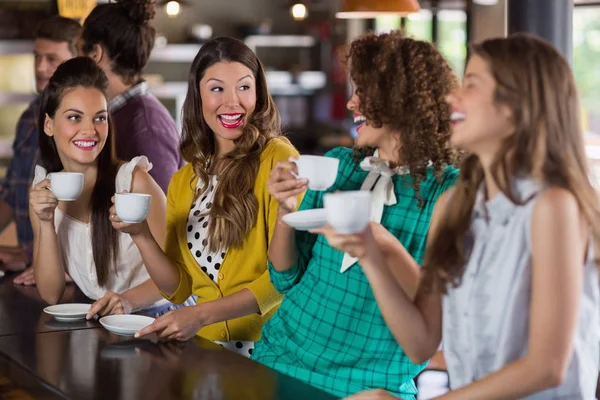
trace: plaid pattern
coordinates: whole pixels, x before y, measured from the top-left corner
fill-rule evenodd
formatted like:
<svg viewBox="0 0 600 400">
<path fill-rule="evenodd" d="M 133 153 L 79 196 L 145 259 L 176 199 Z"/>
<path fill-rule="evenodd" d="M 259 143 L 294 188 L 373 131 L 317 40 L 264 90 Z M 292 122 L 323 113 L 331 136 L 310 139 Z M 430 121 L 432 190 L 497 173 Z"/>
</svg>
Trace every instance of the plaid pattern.
<svg viewBox="0 0 600 400">
<path fill-rule="evenodd" d="M 145 95 L 148 91 L 148 85 L 146 81 L 141 82 L 132 86 L 124 92 L 114 97 L 109 103 L 109 111 L 112 113 L 118 110 L 124 106 L 129 100 L 136 97 Z"/>
<path fill-rule="evenodd" d="M 29 202 L 28 198 L 29 188 L 34 176 L 35 165 L 39 163 L 39 139 L 37 125 L 37 120 L 40 97 L 37 97 L 29 106 L 20 117 L 17 125 L 15 138 L 13 144 L 13 156 L 11 160 L 5 178 L 1 181 L 0 199 L 4 200 L 13 208 L 19 245 L 23 247 L 31 260 L 33 248 L 33 234 L 29 216 Z"/>
<path fill-rule="evenodd" d="M 343 253 L 330 247 L 323 236 L 297 231 L 295 236 L 300 258 L 295 266 L 281 274 L 269 265 L 272 283 L 280 292 L 286 294 L 279 309 L 263 328 L 261 341 L 257 342 L 252 358 L 277 370 L 341 397 L 367 389 L 382 388 L 408 399 L 415 399 L 416 388 L 412 380 L 425 366 L 413 364 L 398 345 L 383 319 L 367 279 L 359 266 L 354 265 L 344 273 L 340 273 Z M 436 199 L 453 184 L 458 176 L 458 170 L 449 166 L 444 172 L 442 183 L 438 182 L 430 170 L 427 178 L 421 185 L 421 195 L 425 201 L 424 208 L 419 208 L 412 188 L 410 175 L 393 177 L 398 204 L 385 206 L 381 223 L 400 240 L 418 262 L 422 260 L 431 215 Z M 352 159 L 352 150 L 338 147 L 326 155 L 341 159 L 336 184 L 327 192 L 359 190 L 367 174 Z M 301 210 L 323 207 L 323 193 L 308 190 L 300 207 Z"/>
</svg>

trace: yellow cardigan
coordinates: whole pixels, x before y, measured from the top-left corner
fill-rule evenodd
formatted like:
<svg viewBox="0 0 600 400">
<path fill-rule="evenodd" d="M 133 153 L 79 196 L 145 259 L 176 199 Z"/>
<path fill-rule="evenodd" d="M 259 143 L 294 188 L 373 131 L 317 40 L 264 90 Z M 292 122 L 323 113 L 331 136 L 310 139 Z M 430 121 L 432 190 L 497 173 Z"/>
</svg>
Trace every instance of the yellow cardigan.
<svg viewBox="0 0 600 400">
<path fill-rule="evenodd" d="M 255 341 L 259 339 L 262 326 L 273 314 L 281 301 L 282 297 L 271 284 L 267 266 L 268 248 L 276 222 L 277 202 L 268 193 L 267 180 L 275 163 L 280 160 L 286 160 L 298 154 L 295 148 L 282 139 L 274 138 L 269 141 L 260 157 L 261 162 L 253 190 L 259 204 L 256 223 L 252 230 L 248 232 L 242 248 L 229 248 L 219 271 L 217 284 L 202 270 L 188 248 L 186 233 L 186 223 L 195 192 L 197 181 L 190 163 L 175 173 L 169 185 L 167 200 L 167 217 L 165 252 L 179 269 L 180 281 L 178 288 L 172 296 L 162 295 L 170 301 L 179 304 L 186 300 L 192 293 L 198 296 L 197 304 L 214 300 L 233 294 L 245 288 L 249 289 L 257 300 L 261 313 L 213 324 L 202 328 L 197 334 L 209 340 L 232 341 Z"/>
</svg>

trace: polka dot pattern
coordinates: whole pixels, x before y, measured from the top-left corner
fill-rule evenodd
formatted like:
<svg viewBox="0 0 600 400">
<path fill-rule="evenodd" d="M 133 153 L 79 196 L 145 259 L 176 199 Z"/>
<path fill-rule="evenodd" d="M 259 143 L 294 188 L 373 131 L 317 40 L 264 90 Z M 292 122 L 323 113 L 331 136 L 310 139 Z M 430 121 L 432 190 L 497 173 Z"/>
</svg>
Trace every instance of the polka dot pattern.
<svg viewBox="0 0 600 400">
<path fill-rule="evenodd" d="M 217 183 L 218 183 L 216 176 L 211 176 L 211 182 L 208 190 L 203 194 L 201 198 L 192 204 L 188 217 L 187 224 L 187 234 L 188 248 L 198 264 L 200 269 L 212 280 L 218 285 L 219 277 L 219 271 L 226 255 L 226 249 L 221 249 L 213 254 L 208 251 L 208 234 L 209 216 L 207 215 L 213 201 Z M 246 357 L 250 357 L 254 348 L 254 342 L 250 341 L 236 341 L 226 342 L 216 341 L 214 342 L 229 350 L 233 351 Z"/>
<path fill-rule="evenodd" d="M 218 344 L 222 347 L 228 350 L 233 351 L 237 353 L 246 357 L 250 357 L 254 349 L 254 342 L 250 341 L 232 341 L 228 342 L 216 341 L 214 343 Z"/>
<path fill-rule="evenodd" d="M 219 277 L 219 270 L 225 256 L 226 252 L 222 249 L 214 253 L 208 252 L 208 232 L 209 218 L 207 214 L 212 204 L 218 180 L 214 174 L 211 178 L 209 189 L 203 194 L 201 200 L 195 202 L 191 207 L 187 222 L 187 235 L 188 247 L 201 269 L 216 283 L 218 283 Z"/>
</svg>

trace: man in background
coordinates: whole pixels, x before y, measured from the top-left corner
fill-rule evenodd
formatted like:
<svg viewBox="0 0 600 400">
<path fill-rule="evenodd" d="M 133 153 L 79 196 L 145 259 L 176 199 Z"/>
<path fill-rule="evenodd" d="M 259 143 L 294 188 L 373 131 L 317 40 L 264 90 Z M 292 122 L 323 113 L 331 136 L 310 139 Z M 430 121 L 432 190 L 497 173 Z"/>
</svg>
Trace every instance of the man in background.
<svg viewBox="0 0 600 400">
<path fill-rule="evenodd" d="M 13 155 L 5 179 L 1 182 L 0 193 L 0 233 L 14 220 L 16 224 L 19 247 L 0 246 L 0 269 L 16 271 L 24 270 L 31 264 L 33 248 L 33 234 L 29 216 L 29 204 L 28 193 L 34 174 L 35 166 L 39 161 L 37 118 L 40 96 L 57 67 L 63 62 L 77 56 L 77 43 L 81 33 L 81 27 L 79 23 L 71 19 L 55 16 L 41 22 L 34 33 L 35 83 L 38 95 L 23 113 L 17 123 L 16 134 L 13 144 Z M 15 283 L 30 285 L 35 283 L 32 269 L 28 268 L 24 273 L 15 278 Z"/>
</svg>

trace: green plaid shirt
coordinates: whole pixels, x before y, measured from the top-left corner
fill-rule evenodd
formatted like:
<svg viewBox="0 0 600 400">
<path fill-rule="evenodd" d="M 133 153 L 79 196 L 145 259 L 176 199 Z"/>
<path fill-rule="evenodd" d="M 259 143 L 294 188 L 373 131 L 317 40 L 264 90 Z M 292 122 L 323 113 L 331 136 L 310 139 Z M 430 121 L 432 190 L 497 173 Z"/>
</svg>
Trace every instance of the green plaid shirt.
<svg viewBox="0 0 600 400">
<path fill-rule="evenodd" d="M 252 358 L 266 365 L 338 396 L 345 396 L 367 389 L 381 388 L 401 396 L 405 399 L 415 399 L 416 389 L 412 379 L 426 366 L 413 364 L 398 345 L 383 319 L 368 281 L 360 267 L 355 264 L 344 273 L 340 273 L 343 253 L 329 246 L 325 237 L 298 230 L 295 235 L 300 258 L 290 270 L 280 273 L 269 264 L 271 280 L 276 288 L 285 296 L 277 312 L 263 327 L 261 340 L 257 342 Z M 448 166 L 439 183 L 430 170 L 420 189 L 425 206 L 420 209 L 411 184 L 410 175 L 393 176 L 397 205 L 385 206 L 381 222 L 393 235 L 399 239 L 418 262 L 422 260 L 431 216 L 436 199 L 454 183 L 459 174 L 457 169 Z M 338 147 L 326 155 L 341 159 L 336 184 L 326 192 L 359 190 L 367 174 L 352 158 L 352 150 Z M 307 191 L 299 210 L 323 208 L 323 192 Z"/>
</svg>

